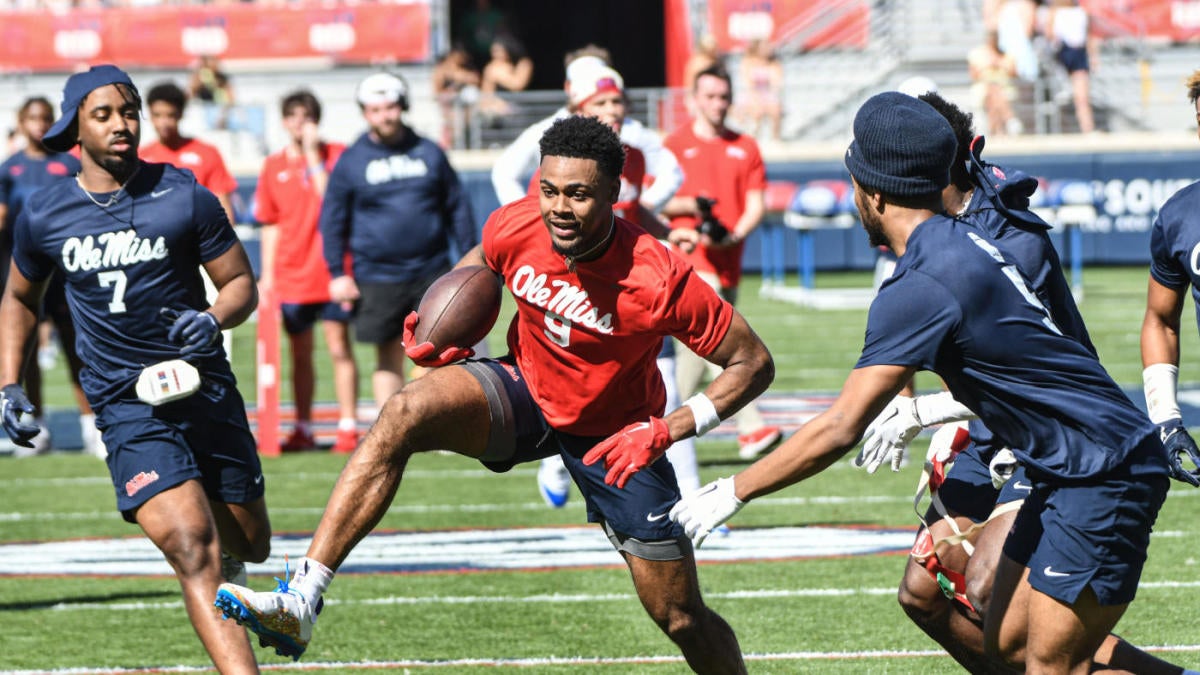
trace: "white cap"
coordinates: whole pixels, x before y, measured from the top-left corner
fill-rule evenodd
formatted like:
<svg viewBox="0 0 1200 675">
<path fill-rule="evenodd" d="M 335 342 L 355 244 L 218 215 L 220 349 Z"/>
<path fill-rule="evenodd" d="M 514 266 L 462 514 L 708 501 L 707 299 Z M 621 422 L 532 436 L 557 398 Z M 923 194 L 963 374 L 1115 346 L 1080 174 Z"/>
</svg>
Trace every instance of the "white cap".
<svg viewBox="0 0 1200 675">
<path fill-rule="evenodd" d="M 929 92 L 938 92 L 937 84 L 931 79 L 925 76 L 917 75 L 908 78 L 901 82 L 897 87 L 897 91 L 915 98 Z"/>
<path fill-rule="evenodd" d="M 590 69 L 608 67 L 607 63 L 598 56 L 582 56 L 571 61 L 566 67 L 566 80 L 569 82 L 579 77 L 584 72 Z"/>
<path fill-rule="evenodd" d="M 596 95 L 607 92 L 616 92 L 620 93 L 624 91 L 624 82 L 620 74 L 608 66 L 593 66 L 576 73 L 576 77 L 569 80 L 569 98 L 572 105 L 576 107 L 581 106 Z"/>
<path fill-rule="evenodd" d="M 407 88 L 404 80 L 394 74 L 386 72 L 379 72 L 366 77 L 358 86 L 356 92 L 356 100 L 361 105 L 367 105 L 397 102 L 402 98 L 407 96 Z"/>
</svg>

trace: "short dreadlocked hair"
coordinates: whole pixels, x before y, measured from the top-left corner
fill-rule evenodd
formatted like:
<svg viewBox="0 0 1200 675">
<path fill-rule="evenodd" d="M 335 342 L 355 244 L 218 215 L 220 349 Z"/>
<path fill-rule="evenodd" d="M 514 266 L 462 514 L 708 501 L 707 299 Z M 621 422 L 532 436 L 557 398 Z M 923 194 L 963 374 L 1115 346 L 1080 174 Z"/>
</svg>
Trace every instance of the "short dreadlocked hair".
<svg viewBox="0 0 1200 675">
<path fill-rule="evenodd" d="M 625 152 L 618 135 L 607 125 L 594 118 L 577 115 L 573 115 L 556 121 L 544 134 L 539 145 L 542 160 L 548 156 L 588 159 L 596 161 L 600 172 L 609 178 L 615 180 L 621 175 L 625 160 Z"/>
<path fill-rule="evenodd" d="M 1192 73 L 1185 81 L 1185 85 L 1187 92 L 1188 100 L 1194 105 L 1200 97 L 1200 69 Z"/>
<path fill-rule="evenodd" d="M 964 111 L 935 92 L 930 91 L 917 97 L 931 106 L 948 121 L 954 133 L 958 147 L 950 171 L 951 183 L 964 192 L 970 191 L 974 186 L 968 168 L 970 147 L 975 135 L 973 124 L 973 115 Z"/>
</svg>

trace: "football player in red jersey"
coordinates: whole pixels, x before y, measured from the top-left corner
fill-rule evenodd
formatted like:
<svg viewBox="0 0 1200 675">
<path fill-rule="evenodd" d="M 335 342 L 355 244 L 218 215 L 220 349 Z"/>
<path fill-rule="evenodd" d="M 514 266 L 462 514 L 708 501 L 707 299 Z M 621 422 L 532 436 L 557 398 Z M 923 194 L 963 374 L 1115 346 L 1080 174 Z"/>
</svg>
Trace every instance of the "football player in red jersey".
<svg viewBox="0 0 1200 675">
<path fill-rule="evenodd" d="M 314 538 L 293 579 L 274 593 L 259 593 L 229 583 L 221 587 L 215 604 L 283 653 L 298 657 L 307 646 L 324 591 L 355 545 L 375 526 L 391 504 L 409 456 L 421 451 L 452 449 L 498 471 L 554 454 L 561 455 L 588 504 L 588 520 L 599 523 L 629 567 L 638 595 L 653 620 L 680 648 L 693 670 L 710 673 L 745 673 L 737 639 L 727 623 L 702 603 L 691 544 L 665 514 L 680 498 L 671 464 L 660 458 L 673 441 L 709 431 L 725 417 L 763 392 L 775 374 L 769 351 L 740 315 L 693 272 L 690 266 L 639 227 L 613 215 L 624 157 L 619 139 L 607 124 L 577 115 L 556 122 L 542 139 L 539 193 L 498 209 L 485 225 L 482 244 L 465 255 L 458 265 L 486 265 L 502 276 L 518 307 L 507 337 L 510 354 L 499 359 L 470 360 L 470 349 L 435 350 L 429 343 L 413 344 L 411 316 L 405 342 L 409 355 L 421 364 L 438 367 L 393 395 L 341 474 Z M 665 336 L 673 336 L 725 369 L 708 388 L 675 410 L 664 411 L 665 390 L 654 361 Z M 583 458 L 594 448 L 625 460 L 615 466 Z"/>
</svg>

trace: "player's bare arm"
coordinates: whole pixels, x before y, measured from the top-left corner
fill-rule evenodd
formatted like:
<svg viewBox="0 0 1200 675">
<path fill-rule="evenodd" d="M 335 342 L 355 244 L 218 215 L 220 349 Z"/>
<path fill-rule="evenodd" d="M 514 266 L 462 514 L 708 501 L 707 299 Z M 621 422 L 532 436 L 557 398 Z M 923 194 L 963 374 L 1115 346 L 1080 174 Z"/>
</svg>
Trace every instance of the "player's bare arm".
<svg viewBox="0 0 1200 675">
<path fill-rule="evenodd" d="M 477 245 L 465 254 L 462 257 L 455 265 L 455 268 L 476 265 L 486 266 L 487 264 L 483 252 L 482 245 Z"/>
<path fill-rule="evenodd" d="M 710 384 L 704 393 L 712 403 L 721 419 L 727 417 L 756 399 L 769 387 L 775 376 L 774 362 L 766 346 L 740 313 L 735 310 L 732 321 L 721 344 L 708 356 L 708 360 L 724 369 Z M 671 431 L 671 437 L 676 440 L 695 434 L 695 416 L 691 408 L 684 406 L 668 415 L 665 419 Z"/>
<path fill-rule="evenodd" d="M 847 379 L 840 394 L 831 407 L 803 426 L 779 447 L 734 477 L 737 497 L 743 502 L 778 490 L 808 478 L 825 469 L 857 444 L 869 422 L 874 419 L 911 378 L 916 369 L 900 366 L 870 366 L 853 370 Z"/>
<path fill-rule="evenodd" d="M 1179 335 L 1182 310 L 1186 295 L 1186 288 L 1173 289 L 1163 285 L 1151 277 L 1148 283 L 1146 311 L 1141 332 L 1141 347 L 1143 367 L 1161 363 L 1178 365 L 1180 356 Z"/>
<path fill-rule="evenodd" d="M 23 275 L 15 264 L 12 264 L 0 304 L 0 384 L 11 384 L 19 381 L 22 370 L 25 345 L 35 329 L 38 321 L 38 312 L 47 282 L 32 282 Z"/>
<path fill-rule="evenodd" d="M 221 328 L 228 329 L 239 325 L 248 318 L 257 306 L 258 300 L 257 288 L 249 260 L 242 245 L 238 243 L 219 256 L 203 265 L 218 291 L 218 295 L 212 306 L 207 310 L 217 321 Z"/>
</svg>

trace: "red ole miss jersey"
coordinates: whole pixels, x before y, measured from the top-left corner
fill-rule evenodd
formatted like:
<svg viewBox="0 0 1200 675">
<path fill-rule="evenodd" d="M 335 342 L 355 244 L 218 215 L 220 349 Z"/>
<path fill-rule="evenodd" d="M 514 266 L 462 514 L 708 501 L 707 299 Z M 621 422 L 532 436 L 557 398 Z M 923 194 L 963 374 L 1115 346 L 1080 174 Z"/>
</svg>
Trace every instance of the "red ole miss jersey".
<svg viewBox="0 0 1200 675">
<path fill-rule="evenodd" d="M 745 210 L 746 191 L 766 189 L 765 165 L 756 142 L 748 135 L 729 132 L 715 139 L 707 140 L 696 137 L 689 122 L 665 139 L 664 144 L 677 158 L 684 172 L 685 178 L 676 196 L 703 196 L 717 199 L 713 209 L 713 215 L 728 228 L 733 228 Z M 722 288 L 736 287 L 740 281 L 744 243 L 726 248 L 710 248 L 699 246 L 685 257 L 700 271 L 718 274 Z M 697 219 L 691 216 L 672 218 L 671 224 L 673 228 L 697 226 Z"/>
<path fill-rule="evenodd" d="M 266 157 L 261 171 L 255 194 L 255 219 L 261 223 L 277 225 L 278 231 L 275 264 L 275 289 L 280 302 L 304 304 L 329 301 L 329 272 L 323 256 L 323 248 L 318 223 L 321 207 L 321 199 L 312 188 L 306 160 L 302 155 L 291 156 L 284 150 Z M 327 172 L 331 170 L 346 146 L 340 144 L 327 143 L 322 145 L 322 159 Z M 347 254 L 346 269 L 351 269 Z"/>
<path fill-rule="evenodd" d="M 196 139 L 186 139 L 183 145 L 177 148 L 170 148 L 157 141 L 141 148 L 139 152 L 140 158 L 147 162 L 166 163 L 176 167 L 189 170 L 195 175 L 197 182 L 218 196 L 230 194 L 237 189 L 236 179 L 230 174 L 219 152 L 216 147 Z"/>
<path fill-rule="evenodd" d="M 620 178 L 621 184 L 617 202 L 613 206 L 613 210 L 618 217 L 625 218 L 636 222 L 636 210 L 646 179 L 646 168 L 645 157 L 641 150 L 628 145 L 624 145 L 625 155 L 625 161 Z M 539 195 L 540 173 L 540 167 L 534 173 L 528 186 L 527 195 L 535 196 Z"/>
<path fill-rule="evenodd" d="M 576 273 L 569 273 L 563 256 L 554 251 L 536 199 L 527 197 L 495 210 L 483 229 L 483 250 L 488 266 L 502 275 L 519 308 L 508 332 L 508 345 L 550 427 L 583 436 L 607 436 L 633 422 L 664 413 L 665 389 L 655 362 L 664 336 L 674 336 L 699 355 L 709 355 L 725 338 L 734 310 L 691 270 L 689 265 L 638 226 L 616 217 L 613 239 L 607 251 L 599 259 L 576 263 Z"/>
</svg>

